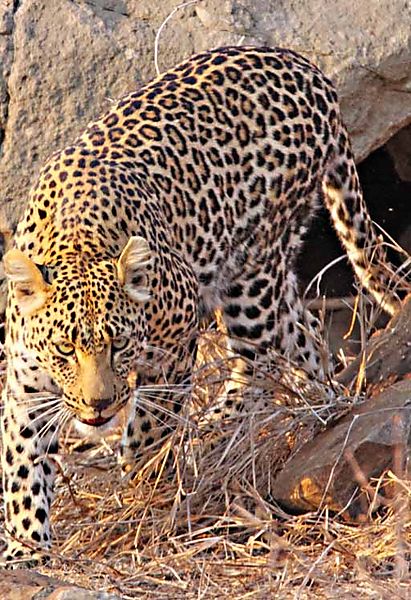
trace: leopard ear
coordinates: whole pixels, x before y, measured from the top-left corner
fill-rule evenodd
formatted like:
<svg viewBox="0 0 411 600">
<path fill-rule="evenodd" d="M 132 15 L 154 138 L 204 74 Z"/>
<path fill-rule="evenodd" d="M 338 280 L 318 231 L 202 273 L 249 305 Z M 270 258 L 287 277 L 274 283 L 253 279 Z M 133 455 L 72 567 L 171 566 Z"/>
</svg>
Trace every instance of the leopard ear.
<svg viewBox="0 0 411 600">
<path fill-rule="evenodd" d="M 122 252 L 117 262 L 117 268 L 119 280 L 130 297 L 137 302 L 147 302 L 150 298 L 150 293 L 147 284 L 147 267 L 151 260 L 151 252 L 148 243 L 144 238 L 137 236 L 132 236 L 129 240 Z"/>
<path fill-rule="evenodd" d="M 44 279 L 42 273 L 36 264 L 22 252 L 16 249 L 12 249 L 7 252 L 3 258 L 5 273 L 9 282 L 11 282 L 12 286 L 18 306 L 22 315 L 29 315 L 35 312 L 45 304 L 51 287 Z"/>
</svg>

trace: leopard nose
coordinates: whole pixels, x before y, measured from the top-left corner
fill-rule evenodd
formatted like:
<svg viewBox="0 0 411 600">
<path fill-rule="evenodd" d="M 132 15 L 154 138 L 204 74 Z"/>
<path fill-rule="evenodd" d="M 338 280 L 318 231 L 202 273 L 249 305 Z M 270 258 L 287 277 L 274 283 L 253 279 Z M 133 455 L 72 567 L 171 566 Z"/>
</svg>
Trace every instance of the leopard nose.
<svg viewBox="0 0 411 600">
<path fill-rule="evenodd" d="M 92 398 L 86 403 L 90 406 L 97 411 L 101 413 L 106 409 L 113 403 L 113 399 L 111 398 Z"/>
</svg>

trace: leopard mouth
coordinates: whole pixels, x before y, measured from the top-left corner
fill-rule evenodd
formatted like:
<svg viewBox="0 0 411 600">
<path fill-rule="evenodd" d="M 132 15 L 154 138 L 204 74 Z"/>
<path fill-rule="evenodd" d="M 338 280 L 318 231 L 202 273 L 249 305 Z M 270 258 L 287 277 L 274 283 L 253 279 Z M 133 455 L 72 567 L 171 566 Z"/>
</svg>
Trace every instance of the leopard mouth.
<svg viewBox="0 0 411 600">
<path fill-rule="evenodd" d="M 86 419 L 78 417 L 77 416 L 77 420 L 83 424 L 94 427 L 100 427 L 106 424 L 112 419 L 114 415 L 111 416 L 106 418 L 102 417 L 101 416 L 96 418 L 90 419 Z"/>
</svg>

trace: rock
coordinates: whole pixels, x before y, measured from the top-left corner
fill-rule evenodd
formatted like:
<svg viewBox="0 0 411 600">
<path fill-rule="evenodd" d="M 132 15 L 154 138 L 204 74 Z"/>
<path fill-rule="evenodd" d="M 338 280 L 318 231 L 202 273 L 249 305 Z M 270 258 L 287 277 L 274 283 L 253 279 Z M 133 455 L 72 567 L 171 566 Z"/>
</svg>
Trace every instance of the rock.
<svg viewBox="0 0 411 600">
<path fill-rule="evenodd" d="M 14 571 L 0 570 L 0 600 L 33 600 L 37 599 L 48 600 L 120 600 L 120 597 L 111 593 L 90 591 L 60 580 L 43 575 L 34 571 L 18 570 Z"/>
<path fill-rule="evenodd" d="M 326 504 L 333 511 L 345 510 L 351 518 L 355 518 L 364 513 L 363 495 L 352 497 L 356 490 L 372 478 L 377 478 L 388 469 L 393 469 L 398 451 L 410 444 L 409 436 L 411 423 L 411 380 L 406 380 L 392 386 L 374 398 L 368 399 L 327 430 L 322 432 L 298 451 L 285 465 L 272 484 L 272 496 L 287 509 L 294 511 L 314 510 Z M 406 459 L 406 452 L 403 452 L 403 464 Z"/>
<path fill-rule="evenodd" d="M 68 2 L 64 0 L 32 0 L 24 2 L 5 0 L 0 8 L 0 204 L 12 226 L 22 213 L 29 188 L 46 157 L 70 141 L 115 98 L 135 88 L 155 75 L 154 44 L 157 31 L 176 6 L 175 0 L 156 2 L 149 0 L 105 0 Z M 353 13 L 351 0 L 341 0 L 332 10 L 324 11 L 322 0 L 297 0 L 291 4 L 267 0 L 201 0 L 176 10 L 162 29 L 159 39 L 158 66 L 163 71 L 194 52 L 218 45 L 248 43 L 290 46 L 320 65 L 336 84 L 357 157 L 361 159 L 410 121 L 411 50 L 410 5 L 402 0 L 383 0 L 376 11 L 373 4 L 360 2 Z"/>
<path fill-rule="evenodd" d="M 337 380 L 345 386 L 351 385 L 356 379 L 356 389 L 361 388 L 363 382 L 377 386 L 381 386 L 388 380 L 397 380 L 411 373 L 411 293 L 405 299 L 399 312 L 392 317 L 385 328 L 377 331 L 372 335 L 367 345 L 365 355 L 361 352 L 351 364 L 337 375 Z"/>
<path fill-rule="evenodd" d="M 109 107 L 111 101 L 141 85 L 155 74 L 154 57 L 154 42 L 155 32 L 174 5 L 172 1 L 161 3 L 161 9 L 151 2 L 132 3 L 123 1 L 99 2 L 68 2 L 64 0 L 32 0 L 20 4 L 13 16 L 12 46 L 13 50 L 11 73 L 7 81 L 7 107 L 3 110 L 9 115 L 4 125 L 4 138 L 1 148 L 0 176 L 2 183 L 0 202 L 7 220 L 15 222 L 23 210 L 28 191 L 42 164 L 52 152 L 64 146 L 81 132 L 90 120 Z M 167 46 L 159 55 L 162 68 L 174 64 L 194 51 L 194 43 L 189 31 L 194 26 L 186 10 L 184 22 L 177 16 L 170 27 L 164 29 L 161 47 Z M 203 47 L 199 41 L 197 47 Z"/>
</svg>

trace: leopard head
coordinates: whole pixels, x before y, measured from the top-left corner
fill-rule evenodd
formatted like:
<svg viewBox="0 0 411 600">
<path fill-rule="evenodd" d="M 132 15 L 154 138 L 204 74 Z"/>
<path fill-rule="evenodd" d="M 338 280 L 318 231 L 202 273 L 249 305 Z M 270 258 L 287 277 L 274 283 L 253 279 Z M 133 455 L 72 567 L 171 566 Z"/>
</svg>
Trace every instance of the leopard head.
<svg viewBox="0 0 411 600">
<path fill-rule="evenodd" d="M 77 421 L 93 428 L 100 428 L 107 424 L 127 402 L 132 393 L 136 364 L 144 352 L 147 335 L 147 321 L 145 310 L 150 298 L 148 276 L 151 253 L 146 240 L 137 236 L 130 239 L 117 259 L 86 257 L 75 252 L 69 253 L 53 265 L 38 265 L 22 251 L 13 248 L 4 257 L 5 272 L 8 278 L 10 298 L 8 320 L 18 324 L 18 335 L 26 349 L 42 369 L 46 371 L 61 390 L 63 402 L 72 412 Z"/>
</svg>

